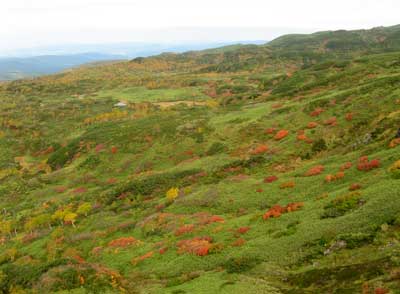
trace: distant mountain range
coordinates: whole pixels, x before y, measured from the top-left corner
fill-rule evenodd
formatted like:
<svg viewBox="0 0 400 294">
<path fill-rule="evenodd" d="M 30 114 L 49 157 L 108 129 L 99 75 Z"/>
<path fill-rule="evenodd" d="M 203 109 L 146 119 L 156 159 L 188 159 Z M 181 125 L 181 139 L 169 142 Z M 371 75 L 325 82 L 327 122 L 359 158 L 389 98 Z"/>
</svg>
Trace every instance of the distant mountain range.
<svg viewBox="0 0 400 294">
<path fill-rule="evenodd" d="M 76 45 L 70 45 L 16 50 L 6 56 L 0 58 L 0 80 L 11 80 L 27 78 L 56 73 L 71 68 L 90 63 L 106 61 L 130 59 L 138 57 L 146 57 L 166 52 L 173 52 L 178 53 L 188 51 L 219 47 L 235 44 L 262 44 L 267 41 L 242 41 L 238 42 L 220 42 L 198 43 L 176 43 L 172 44 L 142 43 L 129 43 Z"/>
</svg>

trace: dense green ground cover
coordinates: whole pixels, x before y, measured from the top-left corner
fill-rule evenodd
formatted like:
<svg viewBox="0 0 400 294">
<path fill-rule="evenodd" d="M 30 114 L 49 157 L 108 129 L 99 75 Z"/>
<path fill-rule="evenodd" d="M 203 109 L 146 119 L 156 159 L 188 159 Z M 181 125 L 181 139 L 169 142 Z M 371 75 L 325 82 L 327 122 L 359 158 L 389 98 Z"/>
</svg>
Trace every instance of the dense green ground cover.
<svg viewBox="0 0 400 294">
<path fill-rule="evenodd" d="M 318 33 L 313 35 L 284 37 L 264 46 L 239 46 L 181 54 L 169 54 L 99 67 L 79 69 L 69 73 L 0 85 L 0 206 L 0 293 L 400 293 L 400 187 L 400 141 L 394 139 L 400 124 L 400 75 L 399 26 L 368 31 Z M 160 108 L 158 102 L 186 101 L 203 102 L 197 105 L 173 104 Z M 113 104 L 124 99 L 129 106 L 115 110 Z"/>
</svg>

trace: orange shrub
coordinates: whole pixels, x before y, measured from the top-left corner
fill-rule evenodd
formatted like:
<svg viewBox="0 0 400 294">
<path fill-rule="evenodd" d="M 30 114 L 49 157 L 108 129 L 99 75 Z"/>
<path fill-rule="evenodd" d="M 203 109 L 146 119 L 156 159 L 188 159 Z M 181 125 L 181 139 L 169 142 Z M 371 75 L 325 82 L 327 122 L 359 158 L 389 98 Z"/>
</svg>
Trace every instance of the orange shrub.
<svg viewBox="0 0 400 294">
<path fill-rule="evenodd" d="M 268 134 L 274 134 L 275 132 L 275 128 L 269 128 L 265 130 L 265 133 Z"/>
<path fill-rule="evenodd" d="M 281 130 L 277 132 L 274 138 L 276 140 L 280 140 L 286 137 L 289 133 L 289 131 L 287 130 Z"/>
<path fill-rule="evenodd" d="M 360 171 L 369 171 L 380 167 L 380 162 L 378 159 L 374 159 L 370 161 L 369 162 L 368 157 L 361 157 L 357 166 L 357 169 Z"/>
<path fill-rule="evenodd" d="M 349 191 L 353 191 L 361 189 L 361 185 L 357 183 L 354 183 L 350 185 L 349 190 Z"/>
<path fill-rule="evenodd" d="M 353 113 L 346 113 L 345 118 L 347 121 L 351 121 L 353 118 Z"/>
<path fill-rule="evenodd" d="M 305 174 L 305 176 L 313 176 L 321 174 L 324 170 L 324 166 L 322 165 L 319 165 L 315 166 L 309 169 Z"/>
<path fill-rule="evenodd" d="M 352 163 L 351 162 L 347 162 L 343 164 L 340 168 L 341 172 L 342 171 L 346 170 L 352 167 Z"/>
<path fill-rule="evenodd" d="M 134 266 L 135 265 L 144 260 L 152 257 L 154 253 L 155 252 L 151 251 L 139 257 L 135 258 L 134 257 L 131 262 Z"/>
<path fill-rule="evenodd" d="M 337 125 L 337 119 L 336 117 L 332 117 L 324 121 L 324 124 L 327 125 L 333 126 Z"/>
<path fill-rule="evenodd" d="M 123 248 L 136 244 L 138 241 L 133 237 L 123 237 L 116 239 L 109 242 L 108 245 L 110 247 L 119 247 Z"/>
<path fill-rule="evenodd" d="M 380 288 L 376 288 L 374 291 L 374 294 L 385 294 L 389 293 L 389 290 L 388 290 L 384 288 L 378 287 Z"/>
<path fill-rule="evenodd" d="M 293 212 L 294 211 L 298 210 L 305 205 L 303 204 L 305 203 L 299 202 L 295 203 L 289 203 L 287 206 L 283 207 L 279 205 L 275 205 L 268 210 L 263 216 L 264 221 L 265 220 L 271 218 L 271 217 L 276 218 L 280 217 L 283 213 Z"/>
<path fill-rule="evenodd" d="M 251 154 L 256 155 L 262 154 L 268 151 L 268 146 L 264 144 L 261 144 L 251 151 Z"/>
<path fill-rule="evenodd" d="M 193 232 L 194 228 L 194 225 L 192 224 L 187 224 L 189 225 L 184 225 L 179 228 L 175 231 L 175 236 L 179 236 L 185 234 Z"/>
<path fill-rule="evenodd" d="M 307 126 L 307 128 L 312 129 L 317 127 L 318 125 L 318 123 L 314 122 L 309 122 Z"/>
<path fill-rule="evenodd" d="M 264 179 L 264 183 L 271 183 L 278 180 L 278 177 L 273 175 L 274 176 L 269 176 Z"/>
<path fill-rule="evenodd" d="M 246 242 L 246 240 L 242 238 L 239 238 L 235 240 L 232 244 L 232 246 L 237 247 L 243 246 Z"/>
<path fill-rule="evenodd" d="M 291 188 L 295 187 L 295 183 L 292 181 L 288 182 L 286 182 L 281 184 L 280 187 L 280 189 L 284 189 Z"/>
<path fill-rule="evenodd" d="M 335 176 L 331 174 L 329 174 L 325 177 L 325 181 L 329 183 L 330 182 L 335 181 Z"/>
<path fill-rule="evenodd" d="M 116 146 L 112 146 L 111 148 L 111 152 L 112 154 L 116 154 L 118 152 L 118 148 Z"/>
<path fill-rule="evenodd" d="M 309 114 L 311 115 L 309 116 L 316 117 L 318 116 L 325 111 L 324 110 L 323 108 L 317 108 Z"/>
<path fill-rule="evenodd" d="M 212 238 L 207 236 L 205 237 L 196 237 L 192 239 L 186 240 L 182 240 L 177 243 L 178 250 L 178 254 L 188 253 L 200 256 L 203 256 L 208 255 L 210 250 L 212 246 Z"/>
<path fill-rule="evenodd" d="M 395 138 L 397 139 L 393 139 L 389 144 L 389 148 L 394 148 L 399 145 L 400 145 L 400 138 Z"/>
<path fill-rule="evenodd" d="M 297 135 L 297 140 L 302 141 L 308 140 L 307 139 L 307 138 L 305 134 L 301 134 Z"/>
<path fill-rule="evenodd" d="M 236 230 L 236 232 L 240 234 L 244 234 L 248 232 L 250 229 L 250 227 L 246 227 L 248 226 L 244 227 L 241 227 Z"/>
</svg>

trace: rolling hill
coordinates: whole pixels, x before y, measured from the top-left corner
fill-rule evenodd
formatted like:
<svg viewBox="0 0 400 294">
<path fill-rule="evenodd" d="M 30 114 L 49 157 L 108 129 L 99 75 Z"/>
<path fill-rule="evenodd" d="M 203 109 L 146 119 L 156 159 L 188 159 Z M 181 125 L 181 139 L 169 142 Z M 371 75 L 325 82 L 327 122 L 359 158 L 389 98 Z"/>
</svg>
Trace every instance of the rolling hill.
<svg viewBox="0 0 400 294">
<path fill-rule="evenodd" d="M 0 293 L 252 293 L 291 294 L 360 293 L 365 294 L 400 293 L 400 155 L 400 26 L 368 30 L 324 32 L 308 35 L 290 35 L 281 37 L 265 45 L 241 45 L 181 53 L 169 53 L 92 67 L 77 68 L 60 74 L 0 84 L 0 205 Z"/>
</svg>

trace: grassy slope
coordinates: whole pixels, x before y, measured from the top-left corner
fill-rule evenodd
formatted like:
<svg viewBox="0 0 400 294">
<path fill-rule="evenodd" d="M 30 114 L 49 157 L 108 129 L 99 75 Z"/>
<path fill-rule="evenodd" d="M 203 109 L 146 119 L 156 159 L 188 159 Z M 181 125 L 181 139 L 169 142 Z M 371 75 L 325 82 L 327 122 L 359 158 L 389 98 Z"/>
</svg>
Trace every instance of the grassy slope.
<svg viewBox="0 0 400 294">
<path fill-rule="evenodd" d="M 398 27 L 371 31 L 324 33 L 303 37 L 306 50 L 293 47 L 299 37 L 283 37 L 266 46 L 242 46 L 228 50 L 212 50 L 160 56 L 100 67 L 83 69 L 60 75 L 1 85 L 0 180 L 2 235 L 0 259 L 0 292 L 21 290 L 30 293 L 99 293 L 139 292 L 146 293 L 363 293 L 381 287 L 398 293 L 400 191 L 396 174 L 388 170 L 399 158 L 399 147 L 388 148 L 400 124 Z M 323 218 L 327 206 L 338 197 L 349 194 L 349 186 L 355 183 L 361 184 L 356 205 L 341 215 L 335 211 L 330 218 Z M 210 235 L 212 245 L 207 256 L 177 252 L 179 241 Z M 295 202 L 304 202 L 302 209 L 265 220 L 262 215 L 275 204 L 286 205 Z M 75 213 L 81 203 L 90 203 L 90 212 L 77 214 L 74 226 L 54 218 L 57 209 Z M 206 101 L 204 106 L 190 107 L 182 105 L 161 109 L 148 102 L 186 100 Z M 356 169 L 359 158 L 363 155 L 380 160 L 380 167 L 367 172 Z M 325 176 L 337 173 L 345 162 L 354 163 L 341 180 L 326 183 Z M 122 237 L 133 237 L 139 241 L 127 247 L 111 247 L 110 242 Z M 306 177 L 305 173 L 317 164 L 325 166 L 322 174 Z M 179 196 L 173 201 L 167 201 L 166 192 L 172 187 L 179 187 Z M 356 35 L 367 42 L 348 49 L 348 39 Z M 121 99 L 131 102 L 125 110 L 116 111 L 111 107 Z M 176 236 L 176 229 L 192 223 L 192 232 Z M 282 129 L 288 130 L 290 135 L 279 141 L 274 139 L 275 132 Z M 255 155 L 254 149 L 263 144 L 268 145 L 268 151 Z M 264 183 L 264 178 L 273 175 L 279 177 L 274 183 Z M 311 142 L 296 139 L 301 130 Z M 294 182 L 294 188 L 281 189 L 280 184 Z M 325 111 L 316 117 L 310 115 L 318 107 Z M 240 227 L 250 227 L 244 235 L 236 232 Z M 309 122 L 318 122 L 317 128 L 307 129 Z M 320 50 L 334 39 L 336 46 Z M 336 125 L 327 124 L 332 117 L 336 117 Z M 318 148 L 322 138 L 327 148 Z M 272 135 L 265 131 L 271 128 L 276 129 Z M 18 164 L 14 157 L 25 158 Z M 210 223 L 213 215 L 220 216 Z M 160 248 L 168 249 L 162 255 Z"/>
</svg>

